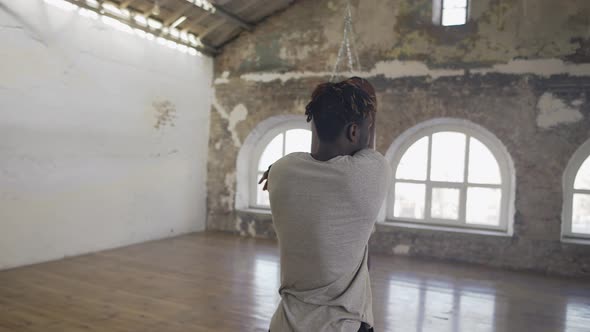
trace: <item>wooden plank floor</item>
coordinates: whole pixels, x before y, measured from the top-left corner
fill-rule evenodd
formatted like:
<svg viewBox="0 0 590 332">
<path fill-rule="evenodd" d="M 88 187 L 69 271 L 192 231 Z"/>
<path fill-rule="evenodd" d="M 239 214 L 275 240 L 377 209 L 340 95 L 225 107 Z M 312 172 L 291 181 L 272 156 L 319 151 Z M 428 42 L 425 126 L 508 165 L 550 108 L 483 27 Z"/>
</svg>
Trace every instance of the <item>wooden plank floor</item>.
<svg viewBox="0 0 590 332">
<path fill-rule="evenodd" d="M 276 244 L 272 241 L 248 239 L 217 233 L 200 233 L 53 262 L 0 272 L 0 332 L 37 331 L 41 332 L 104 331 L 172 332 L 227 331 L 266 331 L 277 301 L 278 275 L 279 270 Z M 475 332 L 496 331 L 575 332 L 590 331 L 590 281 L 537 276 L 533 274 L 510 272 L 479 267 L 395 257 L 373 256 L 371 269 L 377 331 L 464 331 Z"/>
</svg>

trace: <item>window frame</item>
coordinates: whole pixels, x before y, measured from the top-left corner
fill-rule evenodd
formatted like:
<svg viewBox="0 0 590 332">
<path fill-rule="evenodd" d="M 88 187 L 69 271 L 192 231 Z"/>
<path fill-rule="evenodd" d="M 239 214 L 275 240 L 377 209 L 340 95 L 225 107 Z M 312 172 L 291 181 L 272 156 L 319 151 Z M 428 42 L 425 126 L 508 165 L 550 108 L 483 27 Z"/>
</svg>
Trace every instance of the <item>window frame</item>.
<svg viewBox="0 0 590 332">
<path fill-rule="evenodd" d="M 424 122 L 408 130 L 398 137 L 388 151 L 386 156 L 390 163 L 393 173 L 392 182 L 387 196 L 385 216 L 382 224 L 416 228 L 422 228 L 486 234 L 511 236 L 513 232 L 515 183 L 515 172 L 511 158 L 503 144 L 491 133 L 484 128 L 469 121 L 449 118 L 440 118 Z M 435 181 L 430 180 L 431 157 L 432 147 L 432 134 L 445 131 L 459 132 L 466 135 L 464 169 L 464 181 L 459 183 Z M 500 214 L 500 226 L 483 225 L 466 223 L 467 188 L 497 188 L 501 190 Z M 480 184 L 468 182 L 469 150 L 471 137 L 478 140 L 487 147 L 498 163 L 501 180 L 501 185 Z M 395 193 L 395 183 L 414 183 L 425 184 L 426 188 L 424 207 L 424 219 L 418 219 L 394 217 Z M 425 181 L 417 180 L 397 180 L 396 175 L 398 166 L 405 152 L 416 142 L 428 135 L 428 155 L 427 176 Z M 450 220 L 431 217 L 431 198 L 433 188 L 460 188 L 458 220 Z"/>
<path fill-rule="evenodd" d="M 561 230 L 561 240 L 564 242 L 570 242 L 584 244 L 590 244 L 590 234 L 576 233 L 572 231 L 573 215 L 573 198 L 575 193 L 590 194 L 590 190 L 580 190 L 574 188 L 575 179 L 582 165 L 586 159 L 590 157 L 590 140 L 587 140 L 576 150 L 570 159 L 564 172 L 562 181 L 563 191 L 563 198 Z"/>
<path fill-rule="evenodd" d="M 443 25 L 442 19 L 443 21 L 444 1 L 446 0 L 433 0 L 432 8 L 433 8 L 432 20 L 433 24 L 444 27 L 458 27 L 466 25 L 469 21 L 470 17 L 471 5 L 471 0 L 467 0 L 465 10 L 466 10 L 465 17 L 465 23 L 457 25 Z"/>
</svg>

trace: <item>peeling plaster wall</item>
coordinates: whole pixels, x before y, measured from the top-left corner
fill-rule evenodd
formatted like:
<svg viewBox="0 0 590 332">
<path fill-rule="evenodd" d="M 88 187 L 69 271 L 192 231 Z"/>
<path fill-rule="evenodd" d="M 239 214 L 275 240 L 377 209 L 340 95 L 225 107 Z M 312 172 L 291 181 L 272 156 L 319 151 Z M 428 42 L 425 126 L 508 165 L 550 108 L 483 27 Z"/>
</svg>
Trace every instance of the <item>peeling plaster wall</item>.
<svg viewBox="0 0 590 332">
<path fill-rule="evenodd" d="M 498 137 L 506 147 L 514 162 L 516 171 L 516 211 L 513 237 L 500 237 L 403 228 L 379 225 L 371 240 L 371 251 L 384 253 L 437 258 L 570 275 L 590 276 L 590 245 L 562 243 L 560 239 L 563 171 L 575 150 L 590 137 L 590 98 L 587 94 L 590 83 L 590 2 L 583 0 L 485 0 L 472 2 L 471 20 L 466 26 L 442 27 L 431 24 L 431 0 L 389 0 L 353 1 L 353 11 L 361 69 L 357 74 L 369 79 L 376 86 L 380 107 L 377 147 L 383 154 L 402 132 L 426 120 L 443 117 L 466 119 L 484 127 Z M 275 237 L 270 216 L 249 211 L 235 211 L 235 180 L 236 160 L 240 146 L 234 142 L 242 142 L 258 123 L 272 116 L 304 113 L 304 107 L 314 86 L 328 79 L 342 38 L 344 1 L 323 1 L 301 0 L 285 11 L 267 20 L 250 33 L 245 33 L 225 47 L 224 53 L 216 58 L 214 83 L 216 107 L 212 107 L 208 175 L 208 228 L 232 232 L 246 236 Z M 229 121 L 228 111 L 238 107 L 246 109 Z"/>
<path fill-rule="evenodd" d="M 190 56 L 114 29 L 102 23 L 47 5 L 42 1 L 10 1 L 5 5 L 10 11 L 0 9 L 0 114 L 0 269 L 70 256 L 204 229 L 206 214 L 206 162 L 213 59 Z"/>
<path fill-rule="evenodd" d="M 557 126 L 561 124 L 566 124 L 575 123 L 583 120 L 583 115 L 580 111 L 580 107 L 584 104 L 584 99 L 576 99 L 569 102 L 570 106 L 566 102 L 553 94 L 554 93 L 546 92 L 539 98 L 537 106 L 539 113 L 537 120 L 538 127 L 546 129 Z"/>
</svg>

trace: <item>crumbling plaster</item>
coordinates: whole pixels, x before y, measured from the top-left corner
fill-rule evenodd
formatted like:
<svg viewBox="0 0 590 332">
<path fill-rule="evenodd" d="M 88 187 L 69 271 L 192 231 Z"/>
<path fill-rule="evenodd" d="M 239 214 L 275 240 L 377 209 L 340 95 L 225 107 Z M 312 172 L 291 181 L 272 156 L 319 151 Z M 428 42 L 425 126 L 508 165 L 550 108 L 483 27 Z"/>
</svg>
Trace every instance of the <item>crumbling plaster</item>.
<svg viewBox="0 0 590 332">
<path fill-rule="evenodd" d="M 503 142 L 514 161 L 516 173 L 516 189 L 514 237 L 500 237 L 403 228 L 379 225 L 371 240 L 371 250 L 375 252 L 430 257 L 571 275 L 590 276 L 590 245 L 568 244 L 560 242 L 561 177 L 569 159 L 575 150 L 590 137 L 588 88 L 582 87 L 590 85 L 590 55 L 587 44 L 590 34 L 590 3 L 582 0 L 553 1 L 549 0 L 490 0 L 473 2 L 470 23 L 460 27 L 440 27 L 431 23 L 431 0 L 391 0 L 353 1 L 353 13 L 362 68 L 360 73 L 342 73 L 343 77 L 354 74 L 368 78 L 377 88 L 379 107 L 377 149 L 383 153 L 402 132 L 424 121 L 442 117 L 466 119 L 486 128 Z M 210 145 L 208 168 L 208 228 L 250 236 L 275 237 L 270 216 L 250 211 L 237 211 L 232 204 L 236 185 L 227 174 L 235 174 L 239 145 L 258 124 L 271 116 L 295 114 L 303 116 L 304 106 L 314 86 L 328 79 L 341 41 L 343 18 L 343 1 L 320 1 L 302 0 L 258 26 L 253 33 L 245 33 L 224 48 L 224 52 L 216 58 L 215 102 L 211 112 Z M 234 110 L 239 106 L 247 110 L 230 122 L 227 110 Z"/>
</svg>

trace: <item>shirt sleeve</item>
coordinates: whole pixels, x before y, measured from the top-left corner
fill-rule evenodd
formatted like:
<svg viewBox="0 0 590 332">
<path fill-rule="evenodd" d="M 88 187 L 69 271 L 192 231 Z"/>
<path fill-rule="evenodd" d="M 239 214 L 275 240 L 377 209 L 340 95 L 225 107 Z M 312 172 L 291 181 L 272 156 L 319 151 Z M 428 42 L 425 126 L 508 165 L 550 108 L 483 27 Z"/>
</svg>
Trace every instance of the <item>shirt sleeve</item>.
<svg viewBox="0 0 590 332">
<path fill-rule="evenodd" d="M 351 157 L 351 162 L 356 174 L 358 189 L 363 192 L 368 204 L 375 209 L 379 210 L 383 203 L 391 185 L 392 175 L 392 169 L 390 164 L 381 153 L 372 149 L 363 149 Z"/>
<path fill-rule="evenodd" d="M 391 179 L 392 173 L 391 167 L 389 163 L 382 154 L 375 150 L 371 149 L 363 149 L 352 156 L 352 160 L 355 165 L 356 166 L 366 170 L 368 172 L 375 175 L 375 177 L 381 181 L 389 183 Z"/>
</svg>

